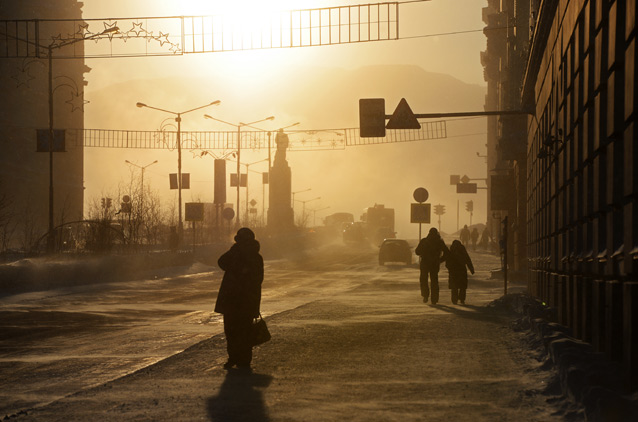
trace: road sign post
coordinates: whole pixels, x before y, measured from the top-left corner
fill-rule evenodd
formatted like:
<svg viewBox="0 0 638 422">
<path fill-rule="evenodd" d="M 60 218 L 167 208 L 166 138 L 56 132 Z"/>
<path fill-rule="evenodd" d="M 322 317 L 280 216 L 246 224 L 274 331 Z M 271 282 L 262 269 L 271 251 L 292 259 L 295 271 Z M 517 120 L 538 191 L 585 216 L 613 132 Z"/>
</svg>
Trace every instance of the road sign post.
<svg viewBox="0 0 638 422">
<path fill-rule="evenodd" d="M 411 203 L 411 223 L 419 223 L 419 241 L 421 238 L 421 223 L 430 224 L 431 204 L 423 203 Z"/>
<path fill-rule="evenodd" d="M 429 198 L 429 192 L 424 187 L 418 187 L 413 193 L 413 197 L 419 204 L 412 204 L 411 211 L 411 222 L 415 223 L 418 222 L 419 224 L 419 241 L 421 238 L 421 223 L 430 223 L 430 204 L 423 204 Z"/>
</svg>

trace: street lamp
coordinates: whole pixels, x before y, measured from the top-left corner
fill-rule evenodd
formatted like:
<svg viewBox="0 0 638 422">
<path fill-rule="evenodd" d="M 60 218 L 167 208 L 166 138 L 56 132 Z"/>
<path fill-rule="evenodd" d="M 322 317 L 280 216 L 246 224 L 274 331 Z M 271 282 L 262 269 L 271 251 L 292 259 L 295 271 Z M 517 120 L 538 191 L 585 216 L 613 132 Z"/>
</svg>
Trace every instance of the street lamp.
<svg viewBox="0 0 638 422">
<path fill-rule="evenodd" d="M 171 114 L 176 115 L 175 121 L 177 122 L 177 139 L 178 163 L 178 172 L 177 176 L 178 180 L 178 247 L 181 242 L 183 232 L 182 213 L 182 197 L 181 193 L 182 187 L 182 175 L 181 144 L 181 115 L 210 106 L 220 104 L 220 99 L 196 108 L 181 112 L 176 112 L 150 106 L 141 102 L 137 102 L 136 105 L 139 109 L 144 107 L 159 111 L 165 112 Z"/>
<path fill-rule="evenodd" d="M 145 166 L 140 166 L 125 159 L 125 163 L 141 169 L 141 185 L 140 206 L 140 214 L 144 212 L 143 204 L 144 194 L 144 172 L 146 168 L 159 162 L 156 159 L 154 162 L 150 163 Z"/>
<path fill-rule="evenodd" d="M 318 211 L 322 211 L 330 208 L 330 206 L 328 206 L 323 208 L 311 210 L 313 213 L 313 226 L 316 227 L 316 214 Z"/>
<path fill-rule="evenodd" d="M 49 234 L 47 244 L 47 248 L 49 252 L 53 252 L 54 244 L 53 232 L 54 226 L 54 190 L 53 163 L 54 141 L 54 112 L 53 95 L 55 90 L 53 87 L 53 50 L 61 48 L 78 42 L 95 38 L 105 34 L 120 31 L 117 26 L 107 28 L 101 32 L 88 37 L 78 38 L 69 41 L 58 43 L 53 43 L 45 47 L 37 44 L 37 47 L 48 49 L 48 94 L 49 116 L 49 220 L 48 224 L 49 228 Z"/>
<path fill-rule="evenodd" d="M 297 200 L 297 201 L 302 203 L 303 204 L 302 211 L 302 218 L 301 222 L 305 224 L 305 204 L 312 201 L 321 199 L 321 197 L 317 197 L 312 199 L 306 200 Z"/>
<path fill-rule="evenodd" d="M 268 120 L 274 120 L 275 116 L 270 116 L 266 118 L 248 123 L 241 122 L 237 124 L 230 123 L 220 119 L 218 119 L 206 114 L 204 117 L 210 119 L 223 123 L 237 128 L 237 190 L 237 215 L 236 224 L 239 228 L 240 224 L 240 217 L 239 213 L 240 199 L 240 191 L 241 179 L 240 168 L 241 146 L 241 127 L 245 126 L 249 126 L 254 124 Z"/>
<path fill-rule="evenodd" d="M 248 209 L 249 194 L 248 181 L 249 167 L 254 164 L 257 164 L 262 162 L 267 161 L 267 159 L 263 159 L 251 163 L 245 164 L 242 163 L 242 165 L 246 166 L 246 172 L 247 176 L 246 185 L 246 216 L 247 220 L 248 218 L 249 207 Z"/>
<path fill-rule="evenodd" d="M 294 210 L 295 194 L 309 191 L 312 189 L 310 188 L 307 189 L 293 192 L 291 192 L 292 198 L 292 202 L 293 216 L 294 214 Z"/>
</svg>

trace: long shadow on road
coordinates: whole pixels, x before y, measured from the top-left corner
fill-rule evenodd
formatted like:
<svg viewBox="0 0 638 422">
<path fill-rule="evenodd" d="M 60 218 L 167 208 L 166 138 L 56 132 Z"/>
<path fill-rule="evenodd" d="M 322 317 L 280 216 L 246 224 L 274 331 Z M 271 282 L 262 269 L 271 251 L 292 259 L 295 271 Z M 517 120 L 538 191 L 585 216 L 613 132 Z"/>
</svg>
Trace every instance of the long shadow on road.
<svg viewBox="0 0 638 422">
<path fill-rule="evenodd" d="M 210 420 L 214 422 L 232 422 L 239 421 L 266 422 L 270 421 L 264 402 L 263 394 L 261 390 L 268 387 L 274 378 L 269 375 L 259 374 L 237 370 L 229 370 L 220 388 L 218 395 L 210 398 L 207 403 Z"/>
<path fill-rule="evenodd" d="M 467 318 L 475 320 L 493 321 L 507 316 L 506 312 L 502 312 L 495 309 L 483 306 L 467 305 L 450 306 L 448 305 L 438 304 L 436 305 L 430 305 L 430 306 L 439 310 L 454 314 L 463 318 Z"/>
</svg>

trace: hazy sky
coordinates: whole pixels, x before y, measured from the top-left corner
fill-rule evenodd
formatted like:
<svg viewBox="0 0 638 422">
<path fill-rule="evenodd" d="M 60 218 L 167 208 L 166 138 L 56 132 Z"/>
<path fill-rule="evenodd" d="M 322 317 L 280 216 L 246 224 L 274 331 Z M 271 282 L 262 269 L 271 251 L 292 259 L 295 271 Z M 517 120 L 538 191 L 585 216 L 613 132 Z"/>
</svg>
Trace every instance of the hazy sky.
<svg viewBox="0 0 638 422">
<path fill-rule="evenodd" d="M 256 109 L 250 107 L 251 101 L 233 102 L 233 98 L 220 98 L 205 85 L 192 86 L 189 81 L 220 73 L 236 98 L 253 99 L 255 104 L 263 104 L 260 83 L 273 83 L 284 68 L 309 67 L 338 68 L 350 71 L 372 65 L 416 65 L 429 72 L 446 74 L 468 84 L 485 86 L 479 52 L 485 50 L 485 38 L 482 32 L 465 32 L 483 29 L 482 10 L 487 2 L 475 0 L 435 0 L 430 2 L 408 3 L 400 6 L 399 27 L 400 40 L 301 48 L 213 53 L 157 58 L 87 59 L 87 65 L 93 69 L 85 76 L 89 83 L 84 97 L 92 102 L 85 107 L 85 124 L 87 128 L 134 129 L 155 130 L 168 115 L 135 108 L 135 101 L 141 101 L 160 108 L 181 111 L 196 107 L 216 99 L 223 100 L 221 105 L 184 118 L 183 130 L 233 130 L 203 119 L 205 111 L 229 122 L 254 121 L 275 113 L 277 119 L 263 128 L 272 129 L 292 123 L 298 118 L 292 109 L 283 109 L 277 105 L 277 97 L 266 100 L 272 107 Z M 485 175 L 484 161 L 475 156 L 477 151 L 483 154 L 486 137 L 484 119 L 478 119 L 475 126 L 447 140 L 446 160 L 459 163 L 435 178 L 428 176 L 427 164 L 421 170 L 404 169 L 416 179 L 407 181 L 400 200 L 365 189 L 370 195 L 348 195 L 344 185 L 350 180 L 366 184 L 366 179 L 360 176 L 367 173 L 361 165 L 353 166 L 358 178 L 344 173 L 338 187 L 321 184 L 319 165 L 340 171 L 337 164 L 346 157 L 363 164 L 381 162 L 388 155 L 423 154 L 419 146 L 402 144 L 362 147 L 355 151 L 326 153 L 319 152 L 290 154 L 289 159 L 293 174 L 293 191 L 313 189 L 297 196 L 302 200 L 321 198 L 307 203 L 306 209 L 330 208 L 316 214 L 318 220 L 331 212 L 351 211 L 357 219 L 363 209 L 378 202 L 397 210 L 396 223 L 399 237 L 415 238 L 418 229 L 409 223 L 408 211 L 413 189 L 425 185 L 431 191 L 431 202 L 445 204 L 449 211 L 443 221 L 443 231 L 456 231 L 456 196 L 447 182 L 450 174 Z M 246 10 L 254 11 L 316 8 L 363 3 L 345 0 L 245 1 L 162 1 L 84 0 L 83 18 L 129 18 L 143 16 L 200 15 L 223 14 L 243 17 Z M 86 200 L 113 191 L 119 182 L 128 180 L 129 169 L 124 159 L 144 165 L 158 158 L 159 163 L 146 170 L 147 181 L 170 201 L 175 193 L 167 189 L 167 173 L 176 171 L 176 153 L 159 153 L 154 151 L 86 149 Z M 185 154 L 184 170 L 192 173 L 193 189 L 185 194 L 185 200 L 212 200 L 212 160 L 194 159 Z M 171 82 L 152 91 L 120 92 L 116 86 L 131 80 L 159 80 L 171 78 Z M 332 125 L 327 117 L 308 118 L 297 127 L 304 129 L 317 129 L 331 127 L 356 127 L 358 123 L 354 112 L 350 121 Z M 464 201 L 474 199 L 476 211 L 473 222 L 485 222 L 484 190 L 478 195 L 460 198 L 462 211 Z M 410 91 L 386 99 L 387 113 L 391 113 L 398 99 L 404 97 L 410 98 Z M 258 201 L 257 208 L 261 210 L 261 184 L 254 183 L 250 196 Z M 264 151 L 245 156 L 246 161 L 257 161 L 265 157 Z M 104 96 L 104 88 L 108 88 L 110 103 L 102 103 L 97 100 L 99 91 Z M 370 184 L 379 173 L 395 171 L 381 167 L 372 172 Z M 386 187 L 379 183 L 379 191 L 393 190 L 391 179 Z M 465 110 L 415 110 L 416 113 Z M 254 165 L 255 170 L 266 171 L 265 166 Z M 234 202 L 234 193 L 229 191 L 229 202 Z M 301 210 L 302 204 L 297 202 L 296 209 Z"/>
</svg>

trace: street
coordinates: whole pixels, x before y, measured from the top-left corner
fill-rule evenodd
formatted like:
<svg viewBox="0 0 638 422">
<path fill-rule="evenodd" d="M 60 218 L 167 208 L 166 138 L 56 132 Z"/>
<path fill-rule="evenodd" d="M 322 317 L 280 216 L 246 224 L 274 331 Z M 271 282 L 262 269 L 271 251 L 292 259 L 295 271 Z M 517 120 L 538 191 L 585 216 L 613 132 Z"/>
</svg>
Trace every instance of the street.
<svg viewBox="0 0 638 422">
<path fill-rule="evenodd" d="M 309 420 L 485 420 L 540 421 L 562 420 L 543 392 L 552 373 L 545 371 L 509 325 L 511 317 L 484 307 L 503 293 L 502 280 L 489 280 L 489 270 L 499 266 L 498 256 L 470 252 L 478 272 L 471 278 L 466 306 L 451 305 L 445 267 L 441 272 L 441 299 L 438 306 L 423 304 L 418 290 L 418 266 L 392 265 L 378 266 L 375 250 L 334 245 L 295 259 L 266 261 L 262 309 L 274 339 L 255 350 L 252 375 L 222 370 L 226 356 L 220 315 L 211 313 L 222 274 L 218 268 L 197 264 L 184 275 L 164 274 L 150 280 L 105 284 L 18 295 L 0 300 L 0 377 L 0 414 L 23 420 Z"/>
</svg>

